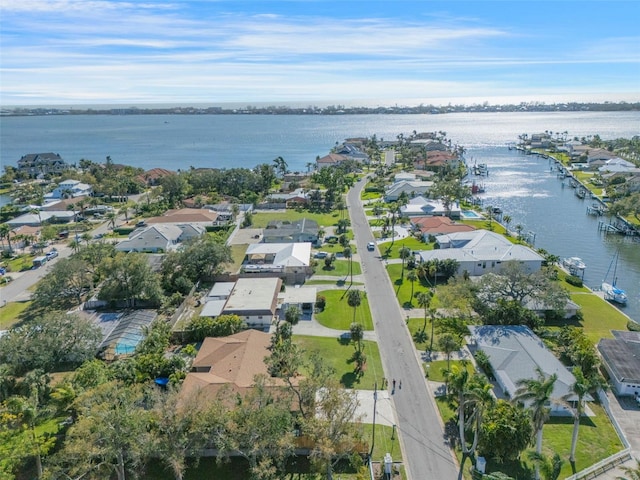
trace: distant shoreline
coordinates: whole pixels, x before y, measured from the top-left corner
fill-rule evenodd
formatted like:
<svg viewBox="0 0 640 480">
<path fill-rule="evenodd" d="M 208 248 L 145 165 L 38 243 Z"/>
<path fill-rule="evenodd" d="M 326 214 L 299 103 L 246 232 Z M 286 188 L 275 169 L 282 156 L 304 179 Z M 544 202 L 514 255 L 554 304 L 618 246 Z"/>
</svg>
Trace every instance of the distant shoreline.
<svg viewBox="0 0 640 480">
<path fill-rule="evenodd" d="M 215 106 L 203 107 L 185 106 L 163 107 L 130 107 L 120 106 L 86 107 L 81 105 L 73 107 L 5 107 L 0 112 L 0 116 L 41 116 L 64 115 L 344 115 L 375 114 L 417 114 L 482 113 L 516 112 L 521 113 L 532 112 L 595 112 L 640 111 L 640 102 L 620 102 L 586 103 L 571 102 L 563 103 L 523 103 L 517 104 L 489 105 L 459 105 L 437 106 L 430 105 L 408 106 L 379 106 L 375 107 L 334 105 L 321 107 L 317 106 L 298 107 L 288 106 L 250 106 L 234 108 Z"/>
</svg>

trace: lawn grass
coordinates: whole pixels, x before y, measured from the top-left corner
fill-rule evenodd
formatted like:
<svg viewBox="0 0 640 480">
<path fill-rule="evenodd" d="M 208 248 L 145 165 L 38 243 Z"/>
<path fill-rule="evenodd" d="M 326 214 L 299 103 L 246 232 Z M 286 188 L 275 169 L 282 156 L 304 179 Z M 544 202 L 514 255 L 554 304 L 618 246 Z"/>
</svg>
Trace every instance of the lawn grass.
<svg viewBox="0 0 640 480">
<path fill-rule="evenodd" d="M 230 246 L 231 250 L 232 263 L 225 264 L 225 269 L 233 273 L 237 272 L 240 268 L 245 257 L 248 244 L 236 244 Z"/>
<path fill-rule="evenodd" d="M 590 293 L 590 290 L 586 286 L 578 287 L 571 284 L 565 280 L 571 275 L 556 267 L 556 269 L 558 275 L 558 279 L 561 283 L 563 288 L 571 293 L 581 292 L 584 293 Z"/>
<path fill-rule="evenodd" d="M 580 306 L 583 314 L 583 319 L 579 324 L 571 323 L 582 327 L 585 333 L 590 339 L 596 343 L 602 338 L 613 338 L 611 330 L 626 330 L 628 318 L 617 309 L 606 301 L 594 294 L 586 294 L 576 293 L 571 295 L 571 299 Z"/>
<path fill-rule="evenodd" d="M 379 243 L 378 247 L 383 258 L 392 259 L 399 259 L 400 255 L 399 253 L 401 248 L 406 247 L 412 251 L 433 250 L 433 244 L 425 243 L 418 239 L 412 236 L 411 236 L 400 239 L 396 239 L 391 245 L 392 240 L 389 237 L 387 241 Z"/>
<path fill-rule="evenodd" d="M 408 270 L 405 264 L 404 280 L 401 279 L 402 269 L 402 264 L 394 264 L 386 265 L 387 272 L 396 292 L 396 296 L 401 307 L 406 308 L 412 305 L 414 308 L 418 308 L 418 304 L 415 297 L 418 292 L 427 291 L 432 285 L 424 280 L 424 278 L 420 277 L 414 282 L 413 289 L 413 299 L 411 296 L 411 291 L 412 287 L 411 282 L 406 279 L 406 277 Z M 437 307 L 437 302 L 431 306 Z"/>
<path fill-rule="evenodd" d="M 437 382 L 445 382 L 445 378 L 443 373 L 447 368 L 447 360 L 437 360 L 425 364 L 425 373 L 428 369 L 428 376 L 429 380 Z M 455 365 L 461 366 L 465 363 L 467 371 L 471 374 L 475 373 L 474 365 L 470 362 L 464 362 L 460 360 L 450 360 L 450 369 Z"/>
<path fill-rule="evenodd" d="M 326 306 L 324 310 L 315 314 L 316 320 L 324 326 L 338 330 L 349 330 L 351 324 L 354 320 L 354 308 L 350 307 L 347 302 L 347 290 L 327 290 L 320 294 L 326 298 Z M 373 324 L 368 301 L 365 295 L 361 295 L 361 305 L 355 309 L 355 321 L 362 324 L 365 330 L 373 330 Z"/>
<path fill-rule="evenodd" d="M 353 345 L 349 341 L 334 337 L 327 337 L 294 335 L 294 341 L 308 356 L 314 351 L 320 352 L 324 361 L 335 370 L 335 378 L 346 388 L 352 388 L 366 390 L 373 390 L 376 384 L 381 386 L 384 375 L 377 342 L 363 340 L 363 349 L 367 359 L 365 374 L 357 380 L 354 370 L 354 363 L 350 360 L 355 350 Z"/>
<path fill-rule="evenodd" d="M 31 301 L 21 301 L 17 302 L 10 302 L 0 308 L 0 330 L 5 330 L 10 328 L 21 321 L 23 312 L 31 305 Z"/>
<path fill-rule="evenodd" d="M 33 264 L 32 262 L 36 255 L 25 254 L 21 254 L 9 260 L 2 260 L 0 263 L 1 266 L 7 267 L 7 274 L 11 275 L 11 272 L 19 272 L 29 270 L 32 268 Z"/>
<path fill-rule="evenodd" d="M 383 462 L 385 453 L 390 453 L 394 462 L 402 462 L 402 454 L 398 436 L 398 431 L 394 431 L 392 426 L 377 424 L 375 428 L 375 439 L 373 451 L 371 457 L 373 462 Z M 364 438 L 371 446 L 371 441 L 373 437 L 373 424 L 363 424 Z"/>
<path fill-rule="evenodd" d="M 326 269 L 324 261 L 319 261 L 317 266 L 314 269 L 314 274 L 319 275 L 325 275 L 338 276 L 345 277 L 349 275 L 349 260 L 335 260 L 332 265 L 332 269 Z M 351 261 L 352 265 L 353 275 L 358 275 L 362 273 L 360 263 L 356 261 Z"/>
<path fill-rule="evenodd" d="M 251 228 L 265 228 L 269 222 L 274 220 L 283 221 L 294 221 L 306 218 L 317 221 L 316 222 L 321 226 L 325 227 L 337 225 L 337 223 L 340 218 L 340 212 L 336 211 L 327 213 L 312 213 L 305 210 L 300 210 L 288 209 L 283 212 L 262 212 L 254 213 L 252 217 L 252 223 Z"/>
</svg>

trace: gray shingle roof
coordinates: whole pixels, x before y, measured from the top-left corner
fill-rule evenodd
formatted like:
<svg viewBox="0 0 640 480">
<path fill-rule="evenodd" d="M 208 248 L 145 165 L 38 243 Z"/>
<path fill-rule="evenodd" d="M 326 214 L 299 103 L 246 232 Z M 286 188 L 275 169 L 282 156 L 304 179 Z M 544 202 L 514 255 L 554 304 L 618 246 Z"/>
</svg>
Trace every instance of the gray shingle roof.
<svg viewBox="0 0 640 480">
<path fill-rule="evenodd" d="M 618 380 L 627 383 L 640 383 L 640 332 L 624 331 L 613 331 L 614 339 L 601 339 L 598 344 L 598 349 L 611 370 Z"/>
</svg>

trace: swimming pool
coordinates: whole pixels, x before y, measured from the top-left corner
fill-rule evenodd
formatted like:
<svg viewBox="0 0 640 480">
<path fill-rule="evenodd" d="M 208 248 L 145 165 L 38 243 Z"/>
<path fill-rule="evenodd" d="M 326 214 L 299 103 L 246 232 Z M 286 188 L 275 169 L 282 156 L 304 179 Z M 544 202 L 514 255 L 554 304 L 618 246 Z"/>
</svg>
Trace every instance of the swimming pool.
<svg viewBox="0 0 640 480">
<path fill-rule="evenodd" d="M 482 215 L 477 213 L 477 212 L 470 210 L 461 210 L 461 214 L 462 218 L 471 219 L 482 219 L 483 217 Z"/>
</svg>

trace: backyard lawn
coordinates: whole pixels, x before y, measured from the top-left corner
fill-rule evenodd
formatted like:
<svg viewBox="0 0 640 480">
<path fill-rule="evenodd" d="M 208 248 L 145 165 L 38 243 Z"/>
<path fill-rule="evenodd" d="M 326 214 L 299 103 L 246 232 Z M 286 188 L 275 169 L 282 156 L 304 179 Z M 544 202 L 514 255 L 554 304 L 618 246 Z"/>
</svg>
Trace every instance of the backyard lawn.
<svg viewBox="0 0 640 480">
<path fill-rule="evenodd" d="M 590 339 L 596 343 L 602 338 L 612 338 L 611 330 L 626 330 L 627 321 L 627 317 L 614 307 L 595 294 L 589 294 L 575 293 L 571 295 L 571 299 L 582 308 L 583 319 L 579 326 L 583 327 L 584 332 Z"/>
<path fill-rule="evenodd" d="M 227 271 L 234 273 L 239 270 L 245 257 L 248 244 L 236 244 L 231 246 L 232 263 L 225 265 Z"/>
<path fill-rule="evenodd" d="M 326 306 L 324 310 L 315 314 L 316 320 L 324 326 L 338 330 L 349 330 L 350 326 L 354 321 L 354 308 L 349 306 L 347 302 L 347 290 L 327 290 L 322 292 L 318 295 L 326 297 Z M 367 298 L 362 291 L 361 301 L 361 305 L 355 309 L 355 321 L 362 324 L 365 330 L 373 330 L 373 323 Z"/>
<path fill-rule="evenodd" d="M 350 360 L 355 350 L 351 342 L 335 337 L 327 337 L 294 335 L 294 342 L 309 355 L 313 351 L 319 351 L 324 361 L 335 370 L 337 378 L 345 388 L 350 388 L 366 390 L 373 390 L 377 381 L 378 386 L 382 385 L 384 374 L 377 343 L 372 341 L 363 341 L 363 348 L 367 358 L 365 374 L 358 380 L 354 372 L 355 364 Z"/>
</svg>

